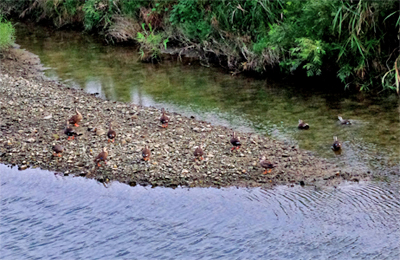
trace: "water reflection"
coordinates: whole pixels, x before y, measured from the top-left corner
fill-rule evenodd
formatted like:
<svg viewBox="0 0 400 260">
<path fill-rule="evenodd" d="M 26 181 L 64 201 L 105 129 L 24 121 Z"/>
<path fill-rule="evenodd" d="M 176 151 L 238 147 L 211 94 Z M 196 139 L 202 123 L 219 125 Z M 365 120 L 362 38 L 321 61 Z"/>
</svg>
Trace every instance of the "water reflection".
<svg viewBox="0 0 400 260">
<path fill-rule="evenodd" d="M 235 77 L 222 73 L 217 69 L 183 65 L 175 61 L 167 60 L 157 65 L 138 63 L 137 49 L 130 47 L 105 46 L 89 36 L 72 32 L 60 31 L 52 32 L 40 27 L 28 28 L 21 25 L 17 31 L 17 42 L 23 47 L 39 55 L 44 65 L 53 68 L 46 72 L 48 76 L 58 78 L 76 87 L 83 88 L 92 93 L 99 93 L 103 97 L 147 106 L 166 107 L 173 111 L 188 115 L 195 115 L 200 119 L 236 128 L 243 131 L 255 130 L 300 145 L 301 148 L 314 151 L 327 158 L 336 158 L 330 149 L 333 135 L 338 136 L 343 143 L 343 153 L 337 163 L 353 165 L 366 172 L 371 167 L 375 169 L 387 169 L 397 164 L 400 159 L 400 123 L 398 113 L 398 98 L 394 95 L 386 97 L 366 98 L 359 96 L 350 96 L 345 93 L 319 92 L 317 88 L 309 91 L 293 86 L 286 86 L 271 80 L 258 80 L 241 76 Z M 307 131 L 298 131 L 296 127 L 299 118 L 306 120 L 312 127 Z M 341 126 L 336 118 L 339 114 L 353 121 L 352 126 Z"/>
<path fill-rule="evenodd" d="M 114 182 L 107 188 L 93 180 L 68 177 L 58 177 L 49 172 L 29 169 L 21 172 L 0 165 L 1 197 L 0 234 L 2 259 L 217 259 L 396 259 L 400 257 L 399 237 L 400 199 L 398 182 L 340 186 L 336 189 L 292 188 L 281 186 L 271 190 L 230 188 L 226 189 L 203 188 L 183 189 L 132 187 Z"/>
</svg>

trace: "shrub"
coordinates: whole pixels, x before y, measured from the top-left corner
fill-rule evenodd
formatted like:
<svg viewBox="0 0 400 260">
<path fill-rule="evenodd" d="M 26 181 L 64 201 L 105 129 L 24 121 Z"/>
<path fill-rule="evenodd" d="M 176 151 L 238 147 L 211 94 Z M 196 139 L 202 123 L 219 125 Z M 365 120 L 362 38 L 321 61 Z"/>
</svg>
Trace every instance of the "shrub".
<svg viewBox="0 0 400 260">
<path fill-rule="evenodd" d="M 105 28 L 109 26 L 112 21 L 112 17 L 114 13 L 117 13 L 116 9 L 116 5 L 114 5 L 114 0 L 87 0 L 83 6 L 83 10 L 85 15 L 84 24 L 86 30 L 90 30 L 96 27 L 101 27 Z"/>
<path fill-rule="evenodd" d="M 178 27 L 182 29 L 183 34 L 191 40 L 193 40 L 197 42 L 201 42 L 206 39 L 209 35 L 212 29 L 210 21 L 210 16 L 205 10 L 203 1 L 181 0 L 175 5 L 174 5 L 170 15 L 170 20 L 171 24 Z"/>
<path fill-rule="evenodd" d="M 4 20 L 0 15 L 0 51 L 2 51 L 11 46 L 14 42 L 15 36 L 14 31 L 15 33 L 14 28 L 11 23 L 11 22 Z"/>
</svg>

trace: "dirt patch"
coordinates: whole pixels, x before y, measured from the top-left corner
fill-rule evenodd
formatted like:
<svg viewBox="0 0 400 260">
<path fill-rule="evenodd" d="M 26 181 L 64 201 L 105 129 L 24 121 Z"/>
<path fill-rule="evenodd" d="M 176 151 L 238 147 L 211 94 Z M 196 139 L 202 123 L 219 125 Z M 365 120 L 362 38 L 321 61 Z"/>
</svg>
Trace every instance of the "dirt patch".
<svg viewBox="0 0 400 260">
<path fill-rule="evenodd" d="M 353 173 L 339 168 L 325 159 L 314 156 L 309 152 L 253 133 L 238 133 L 243 146 L 238 150 L 232 151 L 230 141 L 232 129 L 185 117 L 175 113 L 166 112 L 171 119 L 167 128 L 162 128 L 159 120 L 161 113 L 158 109 L 119 102 L 104 100 L 81 90 L 73 89 L 43 77 L 39 58 L 23 50 L 12 49 L 2 55 L 1 61 L 0 90 L 0 145 L 0 162 L 17 165 L 22 169 L 29 167 L 38 167 L 67 174 L 86 176 L 104 182 L 115 180 L 133 185 L 139 184 L 144 185 L 176 187 L 180 185 L 187 186 L 258 186 L 282 184 L 301 185 L 336 184 L 344 180 L 358 181 L 368 179 L 367 174 Z M 73 140 L 67 140 L 68 136 L 64 134 L 65 123 L 73 114 L 76 107 L 83 115 L 83 119 L 79 127 L 73 127 L 80 134 Z M 265 155 L 269 161 L 277 165 L 271 173 L 263 174 L 263 170 L 259 165 L 260 155 Z M 101 151 L 104 146 L 109 152 L 107 164 L 97 167 L 93 160 Z M 118 133 L 114 143 L 107 143 L 107 135 L 109 121 L 113 121 L 114 130 Z M 194 160 L 193 152 L 199 144 L 203 144 L 204 160 Z M 53 156 L 52 148 L 53 144 L 61 144 L 65 149 L 61 157 Z M 149 161 L 143 161 L 141 151 L 145 145 L 149 146 L 152 154 Z"/>
</svg>

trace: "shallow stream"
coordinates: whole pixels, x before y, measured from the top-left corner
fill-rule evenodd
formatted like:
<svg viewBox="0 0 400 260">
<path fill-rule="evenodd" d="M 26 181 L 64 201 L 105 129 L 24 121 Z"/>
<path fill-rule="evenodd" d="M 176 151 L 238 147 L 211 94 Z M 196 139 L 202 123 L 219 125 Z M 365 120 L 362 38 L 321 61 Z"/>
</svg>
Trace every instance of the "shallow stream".
<svg viewBox="0 0 400 260">
<path fill-rule="evenodd" d="M 184 189 L 133 187 L 115 182 L 106 187 L 96 181 L 79 177 L 59 177 L 50 172 L 32 169 L 21 171 L 0 165 L 1 197 L 0 225 L 1 259 L 218 259 L 400 259 L 400 205 L 399 182 L 383 183 L 350 183 L 335 188 L 331 187 L 323 189 L 279 186 L 273 189 L 201 188 Z"/>
</svg>

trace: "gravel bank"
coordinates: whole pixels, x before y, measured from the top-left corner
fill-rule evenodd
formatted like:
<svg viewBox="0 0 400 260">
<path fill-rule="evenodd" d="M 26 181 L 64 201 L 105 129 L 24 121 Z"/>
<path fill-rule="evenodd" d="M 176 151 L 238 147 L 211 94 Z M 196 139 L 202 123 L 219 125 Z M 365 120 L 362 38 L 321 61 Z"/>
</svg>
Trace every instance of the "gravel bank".
<svg viewBox="0 0 400 260">
<path fill-rule="evenodd" d="M 17 165 L 22 169 L 29 167 L 37 167 L 67 174 L 86 176 L 104 182 L 115 180 L 133 185 L 139 184 L 145 185 L 174 187 L 180 185 L 193 187 L 224 186 L 258 186 L 282 184 L 297 185 L 335 185 L 344 180 L 362 181 L 368 177 L 364 174 L 347 172 L 324 159 L 314 156 L 309 152 L 256 134 L 238 133 L 241 139 L 242 146 L 239 150 L 231 152 L 230 140 L 232 129 L 213 125 L 166 111 L 171 120 L 167 128 L 162 128 L 159 120 L 161 113 L 158 109 L 104 100 L 80 90 L 72 89 L 42 77 L 40 62 L 37 57 L 23 50 L 12 49 L 1 56 L 0 93 L 0 163 Z M 66 122 L 74 113 L 75 106 L 83 115 L 83 120 L 75 130 L 82 134 L 73 140 L 68 140 L 63 130 Z M 107 164 L 98 168 L 92 160 L 106 147 L 109 152 Z M 271 173 L 263 174 L 264 169 L 259 166 L 260 155 L 265 155 L 269 161 L 277 165 Z M 117 135 L 114 143 L 108 143 L 106 134 L 111 120 Z M 201 143 L 203 144 L 204 160 L 194 161 L 193 151 Z M 52 144 L 61 144 L 65 149 L 61 157 L 53 157 Z M 149 161 L 142 161 L 141 150 L 145 145 L 149 145 L 152 155 Z"/>
</svg>

